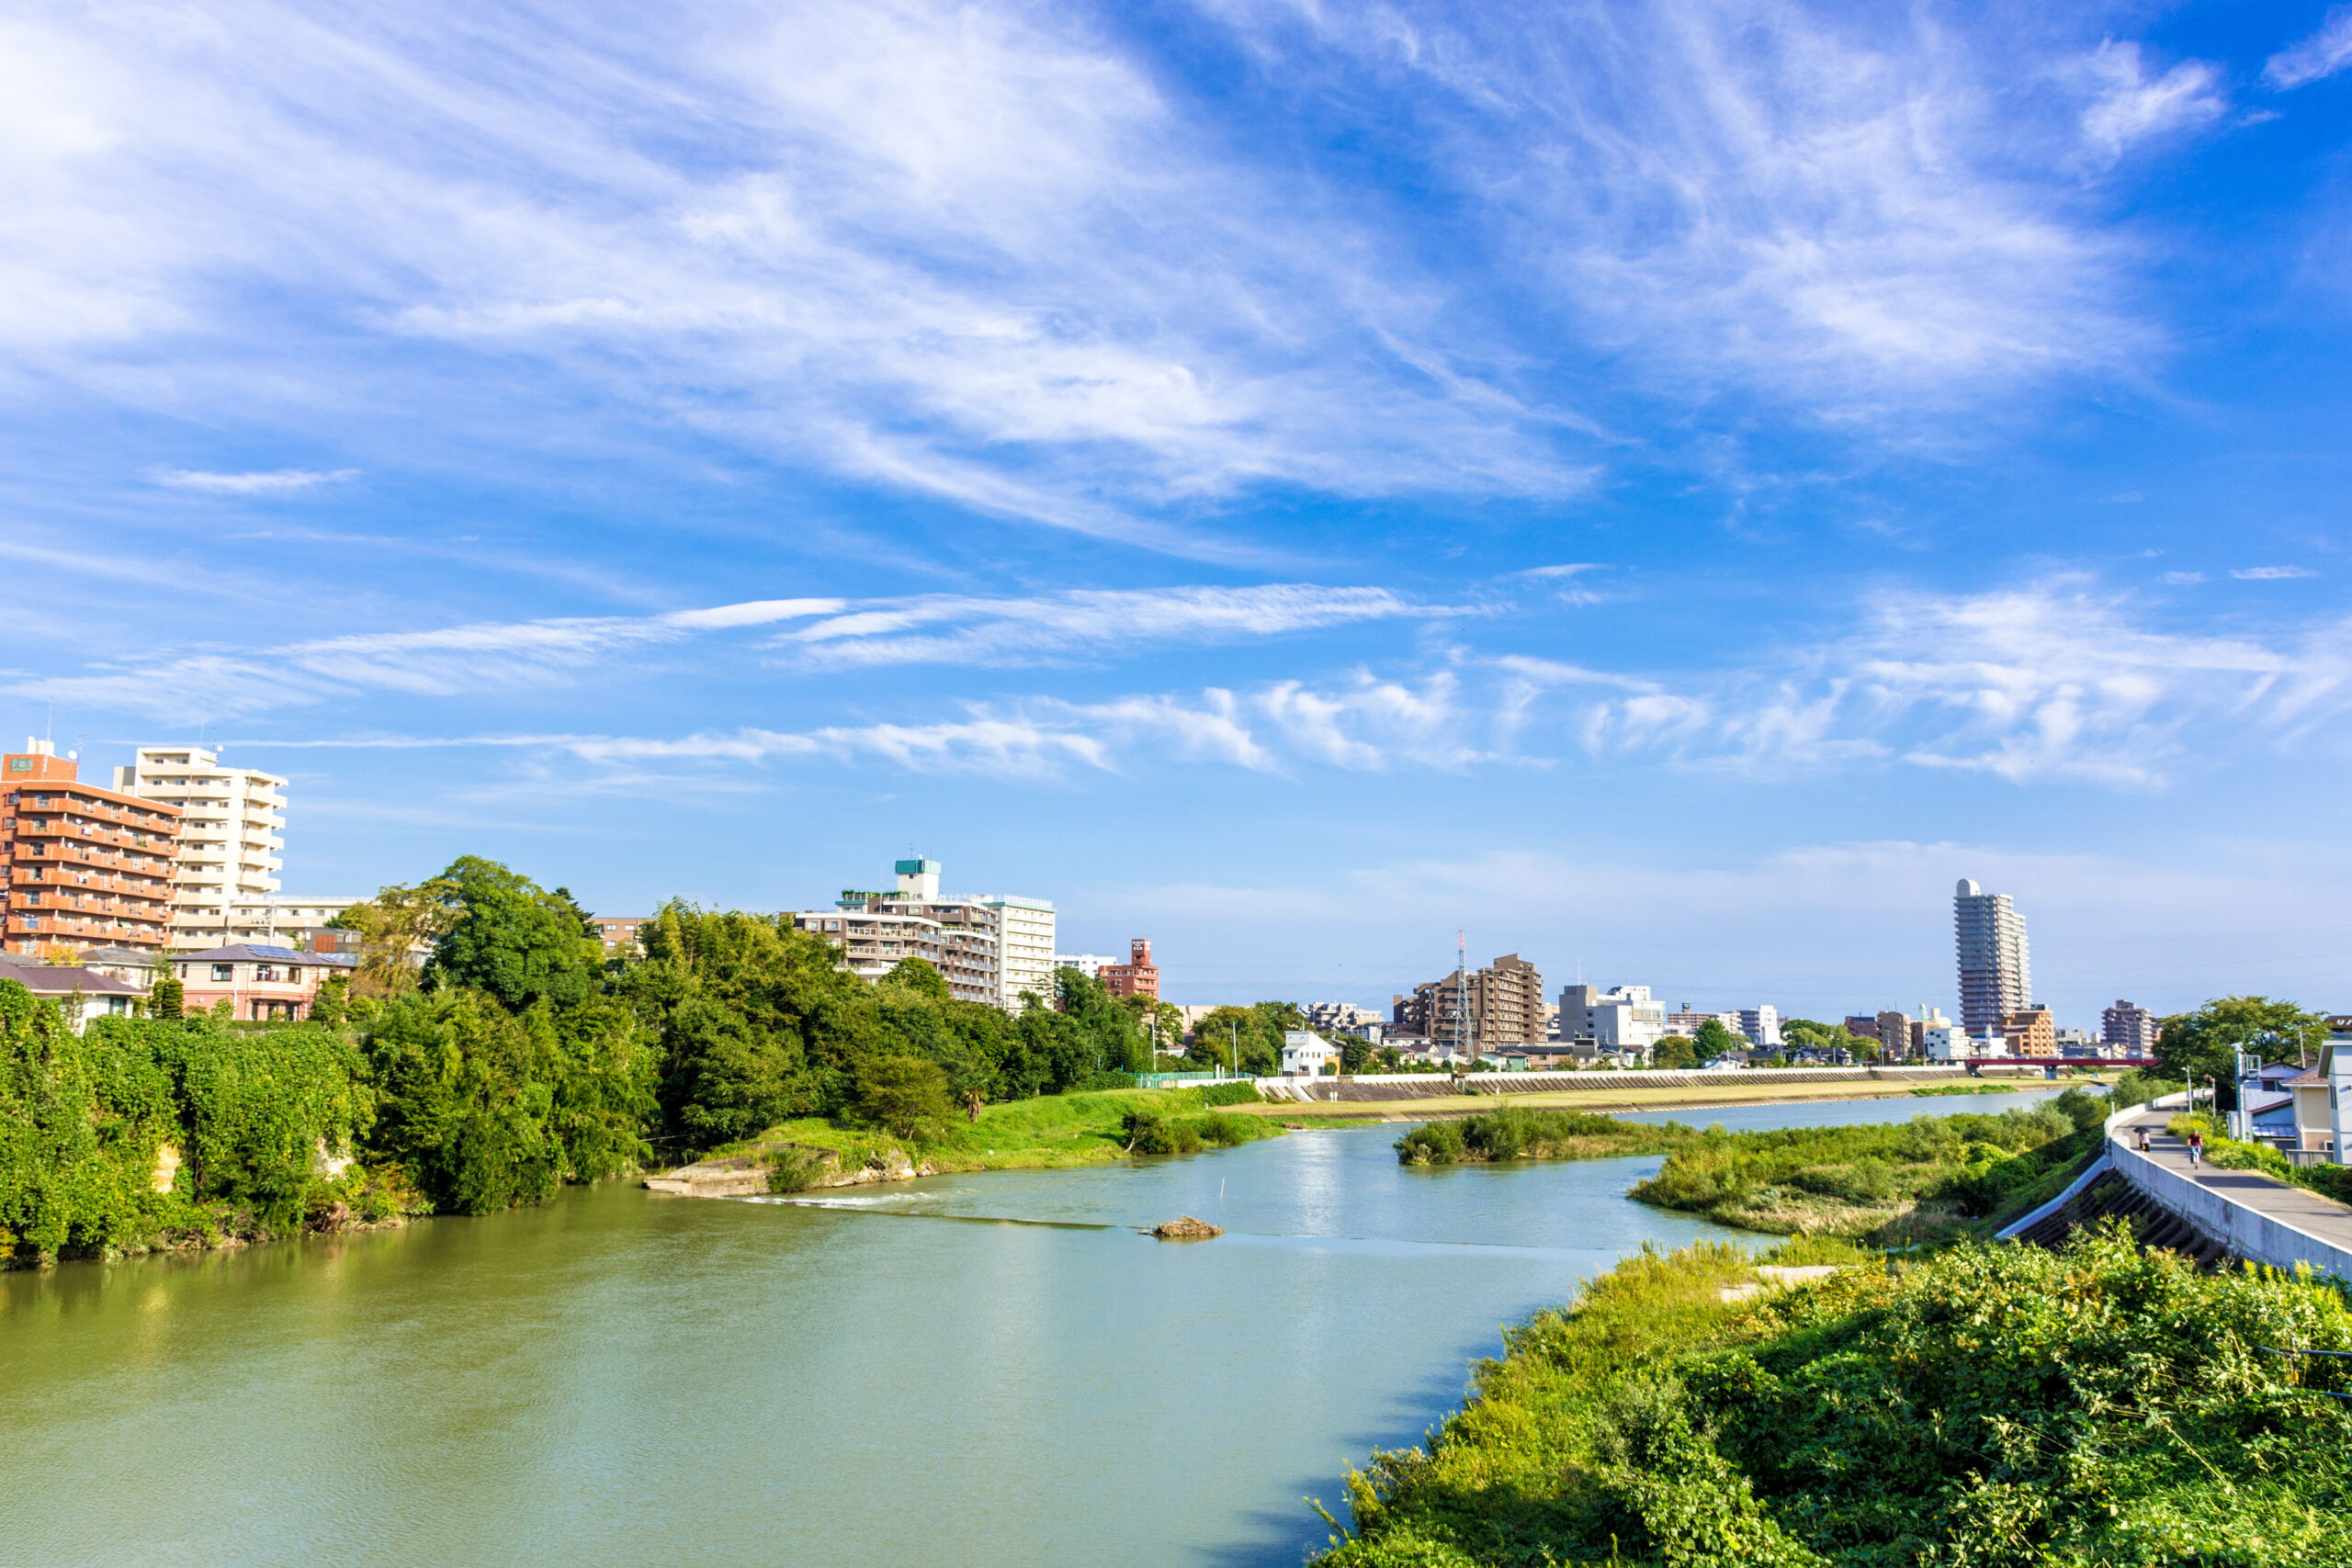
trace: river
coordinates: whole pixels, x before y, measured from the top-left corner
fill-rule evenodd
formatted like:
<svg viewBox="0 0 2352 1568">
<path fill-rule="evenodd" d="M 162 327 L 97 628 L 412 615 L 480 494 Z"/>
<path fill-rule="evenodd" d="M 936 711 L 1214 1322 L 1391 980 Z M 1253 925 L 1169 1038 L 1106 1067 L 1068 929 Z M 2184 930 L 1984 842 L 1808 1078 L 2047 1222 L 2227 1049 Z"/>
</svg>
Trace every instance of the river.
<svg viewBox="0 0 2352 1568">
<path fill-rule="evenodd" d="M 1410 1444 L 1461 1400 L 1471 1363 L 1498 1349 L 1498 1326 L 1565 1298 L 1640 1244 L 1750 1236 L 1624 1200 L 1657 1157 L 1419 1171 L 1396 1164 L 1393 1128 L 1295 1134 L 1225 1152 L 1069 1171 L 953 1176 L 809 1202 L 685 1201 L 613 1184 L 511 1214 L 228 1252 L 0 1275 L 0 1493 L 14 1499 L 0 1561 L 51 1563 L 563 1563 L 713 1562 L 940 1568 L 964 1564 L 1294 1564 L 1328 1533 L 1303 1496 L 1344 1512 L 1340 1476 L 1374 1448 Z M 2032 1102 L 2025 1094 L 1680 1112 L 1736 1128 L 1884 1121 Z M 1215 1241 L 1164 1244 L 1134 1231 L 1186 1212 L 1228 1228 Z"/>
</svg>

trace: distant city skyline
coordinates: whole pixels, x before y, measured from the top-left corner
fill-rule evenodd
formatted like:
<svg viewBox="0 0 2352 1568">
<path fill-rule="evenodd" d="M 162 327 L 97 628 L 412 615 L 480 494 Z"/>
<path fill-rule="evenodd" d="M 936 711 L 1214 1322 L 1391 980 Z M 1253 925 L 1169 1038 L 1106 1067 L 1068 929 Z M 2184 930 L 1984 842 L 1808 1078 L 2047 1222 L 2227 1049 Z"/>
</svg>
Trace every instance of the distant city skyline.
<svg viewBox="0 0 2352 1568">
<path fill-rule="evenodd" d="M 1971 876 L 2031 911 L 2037 999 L 2085 1027 L 2120 995 L 2168 1012 L 2235 990 L 2352 1007 L 2352 804 L 2339 784 L 2352 709 L 2352 65 L 2328 5 L 1891 8 L 1823 0 L 1784 6 L 1033 6 L 922 0 L 854 15 L 814 3 L 568 16 L 420 1 L 393 29 L 356 13 L 210 7 L 202 39 L 105 7 L 40 7 L 10 40 L 21 81 L 2 380 L 0 723 L 79 751 L 96 781 L 141 744 L 192 744 L 287 782 L 283 889 L 353 895 L 481 853 L 620 915 L 682 895 L 720 908 L 819 906 L 879 851 L 938 855 L 961 885 L 1052 898 L 1063 948 L 1115 955 L 1149 932 L 1172 1000 L 1284 995 L 1374 1004 L 1450 966 L 1452 932 L 1569 979 L 1808 1017 L 1956 1003 L 1945 889 Z"/>
</svg>

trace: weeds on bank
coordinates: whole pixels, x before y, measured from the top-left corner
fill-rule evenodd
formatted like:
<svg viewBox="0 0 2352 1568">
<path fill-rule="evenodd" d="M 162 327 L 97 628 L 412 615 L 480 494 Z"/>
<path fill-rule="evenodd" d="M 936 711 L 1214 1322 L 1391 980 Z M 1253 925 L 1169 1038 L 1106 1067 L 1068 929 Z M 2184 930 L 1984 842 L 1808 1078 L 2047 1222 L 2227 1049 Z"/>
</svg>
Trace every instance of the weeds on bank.
<svg viewBox="0 0 2352 1568">
<path fill-rule="evenodd" d="M 2110 1229 L 2060 1251 L 1963 1244 L 1887 1274 L 1881 1258 L 1833 1240 L 1806 1237 L 1764 1256 L 1773 1262 L 1848 1264 L 1826 1281 L 1727 1302 L 1724 1289 L 1754 1279 L 1749 1255 L 1721 1243 L 1629 1258 L 1565 1309 L 1542 1314 L 1508 1336 L 1506 1355 L 1478 1367 L 1473 1397 L 1420 1447 L 1378 1454 L 1348 1482 L 1356 1531 L 1335 1537 L 1326 1568 L 1424 1568 L 1431 1564 L 1881 1565 L 2202 1563 L 2340 1568 L 2352 1488 L 2352 1409 L 2320 1391 L 2346 1392 L 2336 1362 L 2268 1356 L 2260 1346 L 2352 1349 L 2352 1317 L 2335 1290 L 2267 1270 L 2206 1275 Z"/>
</svg>

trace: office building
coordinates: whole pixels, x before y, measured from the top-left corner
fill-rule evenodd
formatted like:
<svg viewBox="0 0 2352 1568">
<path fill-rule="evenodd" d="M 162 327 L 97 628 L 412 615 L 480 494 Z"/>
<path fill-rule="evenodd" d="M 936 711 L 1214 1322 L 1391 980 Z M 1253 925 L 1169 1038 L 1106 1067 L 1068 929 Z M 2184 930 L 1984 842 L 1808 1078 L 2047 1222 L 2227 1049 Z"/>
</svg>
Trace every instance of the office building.
<svg viewBox="0 0 2352 1568">
<path fill-rule="evenodd" d="M 179 808 L 180 830 L 174 894 L 174 942 L 180 946 L 209 946 L 235 940 L 239 908 L 264 905 L 279 888 L 287 780 L 261 770 L 220 765 L 217 751 L 198 747 L 141 746 L 132 765 L 114 770 L 117 792 Z"/>
<path fill-rule="evenodd" d="M 0 759 L 0 947 L 24 954 L 85 953 L 100 949 L 158 950 L 172 944 L 181 813 L 175 807 L 78 782 L 78 759 L 58 757 L 48 740 L 28 740 L 24 750 Z"/>
<path fill-rule="evenodd" d="M 1497 958 L 1490 966 L 1465 976 L 1461 973 L 1419 985 L 1410 996 L 1398 995 L 1392 998 L 1392 1021 L 1396 1032 L 1463 1046 L 1479 1055 L 1509 1045 L 1542 1044 L 1545 1034 L 1541 974 L 1515 953 Z"/>
<path fill-rule="evenodd" d="M 2033 996 L 2026 926 L 2007 895 L 1984 893 L 1975 882 L 1962 878 L 1956 886 L 1954 907 L 1962 1021 L 1973 1035 L 2001 1030 L 2005 1017 L 2031 1007 Z"/>
<path fill-rule="evenodd" d="M 1131 940 L 1130 961 L 1124 964 L 1106 964 L 1099 970 L 1099 977 L 1113 998 L 1144 997 L 1157 1002 L 1159 996 L 1159 970 L 1153 963 L 1150 940 L 1139 938 Z"/>
<path fill-rule="evenodd" d="M 1588 1039 L 1599 1052 L 1614 1055 L 1633 1051 L 1646 1060 L 1657 1041 L 1669 1032 L 1665 1004 L 1654 1000 L 1647 986 L 1620 986 L 1607 989 L 1581 984 L 1563 987 L 1558 1004 L 1559 1037 L 1564 1043 Z"/>
<path fill-rule="evenodd" d="M 2126 1055 L 2137 1056 L 2153 1055 L 2161 1031 L 2159 1020 L 2150 1010 L 2120 998 L 2113 1006 L 2103 1010 L 2101 1040 L 2106 1043 L 2126 1047 Z"/>
</svg>

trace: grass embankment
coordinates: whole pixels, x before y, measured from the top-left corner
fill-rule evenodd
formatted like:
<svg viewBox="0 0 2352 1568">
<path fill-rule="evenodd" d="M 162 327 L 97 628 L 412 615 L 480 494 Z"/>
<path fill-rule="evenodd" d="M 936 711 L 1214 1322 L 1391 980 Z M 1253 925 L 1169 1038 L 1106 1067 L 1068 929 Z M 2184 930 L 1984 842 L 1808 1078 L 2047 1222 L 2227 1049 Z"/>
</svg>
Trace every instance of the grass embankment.
<svg viewBox="0 0 2352 1568">
<path fill-rule="evenodd" d="M 1490 1113 L 1419 1127 L 1397 1142 L 1400 1162 L 1419 1165 L 1608 1157 L 1660 1153 L 1669 1156 L 1657 1174 L 1631 1190 L 1635 1200 L 1704 1215 L 1721 1224 L 1765 1233 L 1837 1235 L 1888 1246 L 1984 1233 L 2000 1218 L 2055 1194 L 2075 1167 L 2096 1151 L 2105 1103 L 2077 1091 L 2034 1109 L 1917 1118 L 1905 1123 L 1730 1133 L 1678 1123 L 1644 1124 L 1595 1114 L 1508 1106 Z"/>
<path fill-rule="evenodd" d="M 984 1170 L 1060 1168 L 1129 1157 L 1133 1155 L 1192 1153 L 1207 1146 L 1234 1145 L 1282 1134 L 1280 1125 L 1216 1105 L 1217 1091 L 1182 1088 L 1052 1095 L 983 1107 L 977 1122 L 957 1117 L 910 1139 L 820 1119 L 801 1119 L 779 1125 L 739 1152 L 766 1151 L 775 1155 L 786 1189 L 811 1173 L 823 1154 L 833 1154 L 840 1170 L 890 1164 L 894 1154 L 940 1173 Z M 1141 1128 L 1131 1127 L 1130 1117 L 1149 1118 Z"/>
<path fill-rule="evenodd" d="M 1897 1080 L 1854 1080 L 1815 1084 L 1742 1083 L 1736 1074 L 1716 1075 L 1723 1081 L 1685 1088 L 1639 1089 L 1611 1085 L 1616 1074 L 1594 1071 L 1590 1089 L 1510 1092 L 1509 1104 L 1532 1108 L 1595 1111 L 1670 1111 L 1724 1109 L 1752 1105 L 2030 1092 L 2049 1087 L 2041 1078 L 1909 1085 Z M 1416 1122 L 1484 1113 L 1501 1099 L 1490 1092 L 1449 1089 L 1441 1078 L 1428 1097 L 1404 1100 L 1273 1101 L 1245 1110 L 1249 1112 L 1317 1126 L 1330 1121 Z"/>
<path fill-rule="evenodd" d="M 1348 1483 L 1357 1534 L 1336 1536 L 1321 1568 L 1600 1567 L 1892 1568 L 1896 1564 L 2202 1565 L 2341 1568 L 2352 1497 L 2352 1407 L 2312 1391 L 2352 1387 L 2346 1362 L 2266 1355 L 2258 1346 L 2352 1350 L 2352 1316 L 2336 1290 L 2266 1272 L 2208 1275 L 2109 1233 L 2064 1251 L 1962 1245 L 1906 1269 L 1898 1280 L 1836 1242 L 1800 1240 L 1767 1256 L 1779 1262 L 1860 1261 L 1819 1282 L 1726 1303 L 1724 1290 L 1754 1280 L 1753 1258 L 1727 1245 L 1636 1257 L 1587 1286 L 1578 1301 L 1507 1334 L 1505 1357 L 1480 1365 L 1470 1401 L 1419 1448 L 1379 1454 Z"/>
</svg>

